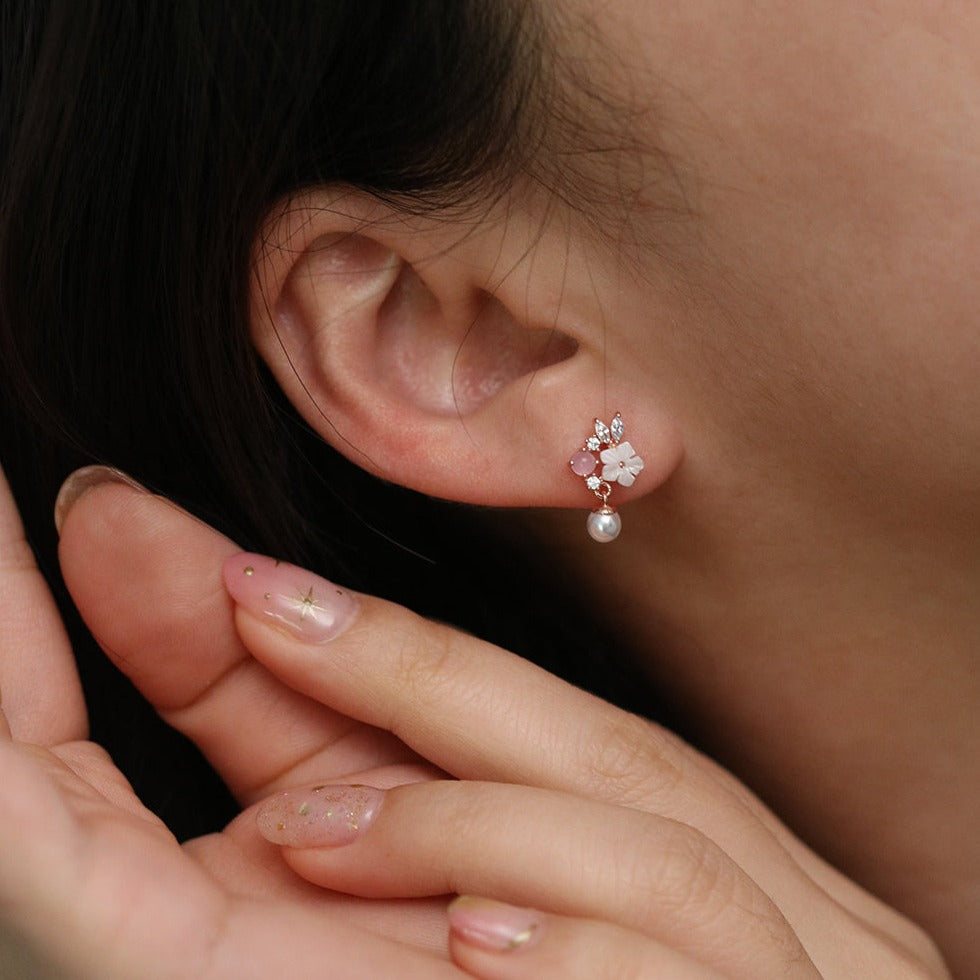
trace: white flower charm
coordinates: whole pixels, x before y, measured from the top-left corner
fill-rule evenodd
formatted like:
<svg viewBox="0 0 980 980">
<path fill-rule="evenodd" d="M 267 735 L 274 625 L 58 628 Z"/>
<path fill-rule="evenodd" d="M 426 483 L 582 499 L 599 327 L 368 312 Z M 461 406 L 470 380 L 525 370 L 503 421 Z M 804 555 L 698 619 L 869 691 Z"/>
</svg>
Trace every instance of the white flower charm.
<svg viewBox="0 0 980 980">
<path fill-rule="evenodd" d="M 603 464 L 602 479 L 608 482 L 619 482 L 622 487 L 629 487 L 634 483 L 636 476 L 644 467 L 644 460 L 635 454 L 633 448 L 629 442 L 625 442 L 601 452 L 600 457 Z"/>
<path fill-rule="evenodd" d="M 596 417 L 593 431 L 584 441 L 581 449 L 572 455 L 569 464 L 574 475 L 584 478 L 586 487 L 600 502 L 600 506 L 591 513 L 587 521 L 587 530 L 593 539 L 600 542 L 609 542 L 617 537 L 621 528 L 621 520 L 614 507 L 609 505 L 608 499 L 612 491 L 611 483 L 618 483 L 625 488 L 631 486 L 644 466 L 644 461 L 636 455 L 630 443 L 622 441 L 624 433 L 624 425 L 622 416 L 618 412 L 608 426 Z M 602 464 L 601 477 L 596 473 L 600 460 Z"/>
</svg>

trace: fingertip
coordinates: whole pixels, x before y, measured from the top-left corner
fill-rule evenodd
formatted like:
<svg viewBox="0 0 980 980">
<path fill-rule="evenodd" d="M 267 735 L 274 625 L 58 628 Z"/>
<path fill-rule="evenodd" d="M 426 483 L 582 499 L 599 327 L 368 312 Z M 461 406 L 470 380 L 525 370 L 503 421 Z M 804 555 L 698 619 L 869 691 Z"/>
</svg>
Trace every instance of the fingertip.
<svg viewBox="0 0 980 980">
<path fill-rule="evenodd" d="M 673 980 L 722 980 L 722 976 L 710 966 L 641 932 L 605 920 L 568 917 L 510 905 L 488 899 L 463 896 L 449 904 L 450 952 L 454 962 L 469 975 L 487 980 L 536 980 L 540 977 L 561 977 L 568 980 L 616 980 L 628 976 L 636 979 L 669 977 Z"/>
<path fill-rule="evenodd" d="M 448 907 L 447 912 L 451 936 L 463 944 L 492 952 L 511 952 L 534 945 L 539 940 L 544 920 L 544 914 L 534 909 L 520 907 L 476 896 L 463 895 L 456 898 Z"/>
<path fill-rule="evenodd" d="M 308 789 L 290 790 L 279 793 L 265 801 L 256 811 L 256 826 L 262 836 L 275 845 L 297 848 L 339 847 L 356 841 L 372 824 L 384 799 L 384 790 L 362 784 L 350 785 L 336 785 L 322 784 Z"/>
<path fill-rule="evenodd" d="M 284 628 L 293 637 L 312 644 L 328 642 L 345 632 L 356 617 L 359 606 L 354 594 L 303 568 L 262 555 L 244 552 L 226 558 L 223 569 L 225 588 L 233 600 L 243 609 L 262 620 Z"/>
<path fill-rule="evenodd" d="M 126 485 L 143 492 L 148 492 L 145 487 L 120 470 L 103 465 L 91 465 L 79 469 L 70 474 L 61 486 L 54 505 L 54 522 L 60 536 L 65 521 L 70 511 L 83 496 L 95 487 L 108 483 L 117 483 Z"/>
</svg>

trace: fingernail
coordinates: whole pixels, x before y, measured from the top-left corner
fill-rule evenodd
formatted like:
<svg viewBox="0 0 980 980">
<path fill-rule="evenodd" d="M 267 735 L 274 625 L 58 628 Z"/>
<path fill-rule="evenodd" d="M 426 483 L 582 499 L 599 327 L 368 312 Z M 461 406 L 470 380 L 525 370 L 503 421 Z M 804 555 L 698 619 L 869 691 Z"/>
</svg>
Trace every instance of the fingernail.
<svg viewBox="0 0 980 980">
<path fill-rule="evenodd" d="M 535 939 L 543 923 L 543 914 L 532 909 L 522 908 L 486 899 L 469 896 L 460 896 L 448 906 L 448 916 L 450 929 L 457 938 L 484 949 L 495 951 L 513 950 L 527 945 Z"/>
<path fill-rule="evenodd" d="M 224 565 L 224 579 L 227 590 L 235 602 L 253 614 L 269 617 L 303 640 L 312 643 L 326 642 L 340 635 L 353 622 L 358 606 L 353 594 L 304 569 L 258 554 L 240 553 L 229 558 Z"/>
<path fill-rule="evenodd" d="M 77 470 L 70 474 L 61 487 L 57 496 L 54 507 L 54 522 L 60 535 L 65 518 L 71 509 L 85 493 L 97 486 L 108 483 L 121 483 L 146 493 L 146 488 L 118 469 L 102 465 L 91 465 Z"/>
<path fill-rule="evenodd" d="M 284 792 L 268 800 L 259 808 L 256 818 L 259 831 L 263 837 L 276 844 L 297 847 L 338 846 L 351 843 L 365 831 L 373 821 L 384 797 L 383 790 L 363 785 L 322 785 L 310 789 Z"/>
</svg>

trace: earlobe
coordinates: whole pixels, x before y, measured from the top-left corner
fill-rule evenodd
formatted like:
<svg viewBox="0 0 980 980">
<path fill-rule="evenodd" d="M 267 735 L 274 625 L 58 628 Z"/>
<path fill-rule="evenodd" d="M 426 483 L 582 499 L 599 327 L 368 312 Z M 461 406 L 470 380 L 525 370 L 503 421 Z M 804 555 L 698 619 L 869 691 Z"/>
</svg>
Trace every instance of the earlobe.
<svg viewBox="0 0 980 980">
<path fill-rule="evenodd" d="M 404 217 L 386 213 L 376 200 L 354 192 L 328 201 L 307 198 L 284 209 L 265 233 L 255 262 L 252 333 L 255 345 L 290 400 L 311 426 L 340 451 L 370 472 L 418 491 L 463 502 L 503 506 L 589 506 L 567 465 L 569 442 L 598 409 L 584 404 L 581 393 L 598 389 L 594 379 L 605 367 L 568 332 L 560 331 L 558 311 L 525 290 L 516 294 L 487 288 L 500 250 L 440 225 L 432 236 Z M 466 246 L 447 247 L 453 237 L 466 238 Z"/>
</svg>

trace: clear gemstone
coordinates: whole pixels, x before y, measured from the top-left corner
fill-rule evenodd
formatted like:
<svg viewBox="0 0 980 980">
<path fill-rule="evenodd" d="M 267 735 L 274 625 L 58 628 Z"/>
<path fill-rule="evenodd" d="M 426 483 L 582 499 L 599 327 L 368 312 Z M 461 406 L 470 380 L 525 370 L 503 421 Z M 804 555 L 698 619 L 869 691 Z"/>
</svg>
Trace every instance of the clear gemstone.
<svg viewBox="0 0 980 980">
<path fill-rule="evenodd" d="M 623 438 L 624 432 L 624 424 L 621 415 L 617 413 L 610 425 L 610 430 L 614 441 L 619 442 Z"/>
<path fill-rule="evenodd" d="M 599 477 L 593 475 L 586 479 L 586 485 L 589 490 L 595 490 L 599 488 L 601 481 Z"/>
<path fill-rule="evenodd" d="M 588 450 L 595 451 L 599 450 L 602 444 L 600 440 L 596 436 L 592 436 L 587 439 L 586 444 Z"/>
<path fill-rule="evenodd" d="M 611 440 L 611 434 L 609 429 L 601 420 L 597 419 L 595 421 L 595 434 L 601 443 L 609 443 Z"/>
</svg>

